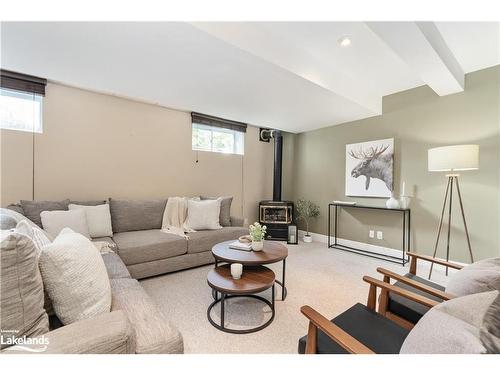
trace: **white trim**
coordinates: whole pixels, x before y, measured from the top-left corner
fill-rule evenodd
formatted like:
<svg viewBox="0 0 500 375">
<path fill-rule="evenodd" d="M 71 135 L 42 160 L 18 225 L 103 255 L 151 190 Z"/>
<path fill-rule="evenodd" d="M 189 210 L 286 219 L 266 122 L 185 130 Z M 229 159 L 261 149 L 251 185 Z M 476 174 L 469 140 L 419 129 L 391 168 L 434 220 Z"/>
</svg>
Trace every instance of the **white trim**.
<svg viewBox="0 0 500 375">
<path fill-rule="evenodd" d="M 381 255 L 401 257 L 401 250 L 360 242 L 341 238 L 337 238 L 337 242 L 339 245 L 343 245 L 355 248 L 366 251 L 377 253 Z M 328 236 L 326 235 L 309 232 L 314 242 L 318 242 L 328 244 Z M 299 229 L 299 237 L 303 237 L 305 231 Z M 336 237 L 330 236 L 330 243 L 333 243 Z"/>
<path fill-rule="evenodd" d="M 337 243 L 340 245 L 344 245 L 357 248 L 361 250 L 369 251 L 378 253 L 382 255 L 387 255 L 401 257 L 401 250 L 392 248 L 385 247 L 356 241 L 341 238 L 337 238 Z M 309 232 L 314 242 L 328 244 L 328 236 L 326 235 L 310 232 Z M 303 237 L 307 232 L 300 230 L 298 231 L 299 239 Z M 453 261 L 453 263 L 464 266 L 468 263 L 457 262 L 459 261 Z M 330 239 L 330 243 L 334 242 L 335 237 L 331 236 Z M 437 259 L 444 260 L 443 258 L 435 258 Z"/>
</svg>

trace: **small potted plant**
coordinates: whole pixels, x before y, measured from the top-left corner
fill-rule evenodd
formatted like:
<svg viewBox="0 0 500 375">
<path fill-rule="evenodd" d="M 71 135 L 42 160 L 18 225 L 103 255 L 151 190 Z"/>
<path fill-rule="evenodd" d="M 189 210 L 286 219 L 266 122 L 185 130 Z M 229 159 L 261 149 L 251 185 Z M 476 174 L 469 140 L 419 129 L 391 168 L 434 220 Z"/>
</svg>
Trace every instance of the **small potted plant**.
<svg viewBox="0 0 500 375">
<path fill-rule="evenodd" d="M 306 233 L 303 238 L 303 241 L 308 243 L 312 242 L 312 238 L 309 233 L 309 224 L 311 219 L 316 218 L 320 215 L 319 206 L 312 202 L 308 200 L 301 199 L 297 201 L 295 206 L 296 210 L 296 216 L 297 220 L 303 220 L 306 225 Z"/>
<path fill-rule="evenodd" d="M 263 240 L 264 240 L 267 228 L 265 225 L 261 227 L 260 223 L 256 222 L 254 224 L 249 226 L 249 229 L 250 237 L 252 241 L 252 250 L 257 251 L 261 251 L 263 248 Z"/>
</svg>

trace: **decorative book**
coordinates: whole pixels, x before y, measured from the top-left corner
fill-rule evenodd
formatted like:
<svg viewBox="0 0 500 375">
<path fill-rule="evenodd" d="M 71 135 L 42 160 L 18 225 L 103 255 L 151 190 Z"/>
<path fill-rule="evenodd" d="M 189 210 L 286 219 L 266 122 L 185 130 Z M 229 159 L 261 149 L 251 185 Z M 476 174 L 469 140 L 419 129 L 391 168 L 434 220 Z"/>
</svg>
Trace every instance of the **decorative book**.
<svg viewBox="0 0 500 375">
<path fill-rule="evenodd" d="M 229 248 L 237 250 L 247 251 L 251 251 L 252 250 L 251 243 L 243 243 L 239 241 L 235 241 L 229 244 Z"/>
</svg>

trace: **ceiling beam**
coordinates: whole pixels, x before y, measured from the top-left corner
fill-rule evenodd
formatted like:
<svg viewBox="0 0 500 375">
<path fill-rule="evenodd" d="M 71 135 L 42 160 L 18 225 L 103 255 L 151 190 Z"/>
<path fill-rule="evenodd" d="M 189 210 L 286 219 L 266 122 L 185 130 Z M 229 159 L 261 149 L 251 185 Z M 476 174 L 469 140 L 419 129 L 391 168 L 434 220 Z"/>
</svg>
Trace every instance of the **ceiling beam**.
<svg viewBox="0 0 500 375">
<path fill-rule="evenodd" d="M 456 93 L 464 90 L 464 73 L 458 62 L 444 40 L 436 26 L 433 22 L 366 22 L 367 26 L 380 38 L 430 87 L 440 96 Z"/>
</svg>

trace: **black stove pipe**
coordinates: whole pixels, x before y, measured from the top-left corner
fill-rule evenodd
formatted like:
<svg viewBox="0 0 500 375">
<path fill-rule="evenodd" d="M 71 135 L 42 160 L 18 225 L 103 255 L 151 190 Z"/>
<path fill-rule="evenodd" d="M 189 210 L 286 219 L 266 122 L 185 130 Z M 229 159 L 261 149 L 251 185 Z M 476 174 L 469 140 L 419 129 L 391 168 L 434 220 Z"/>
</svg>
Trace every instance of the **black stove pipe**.
<svg viewBox="0 0 500 375">
<path fill-rule="evenodd" d="M 273 201 L 277 201 L 277 202 L 281 201 L 282 183 L 282 150 L 283 138 L 279 130 L 273 130 L 274 146 L 274 164 L 273 187 Z"/>
</svg>

